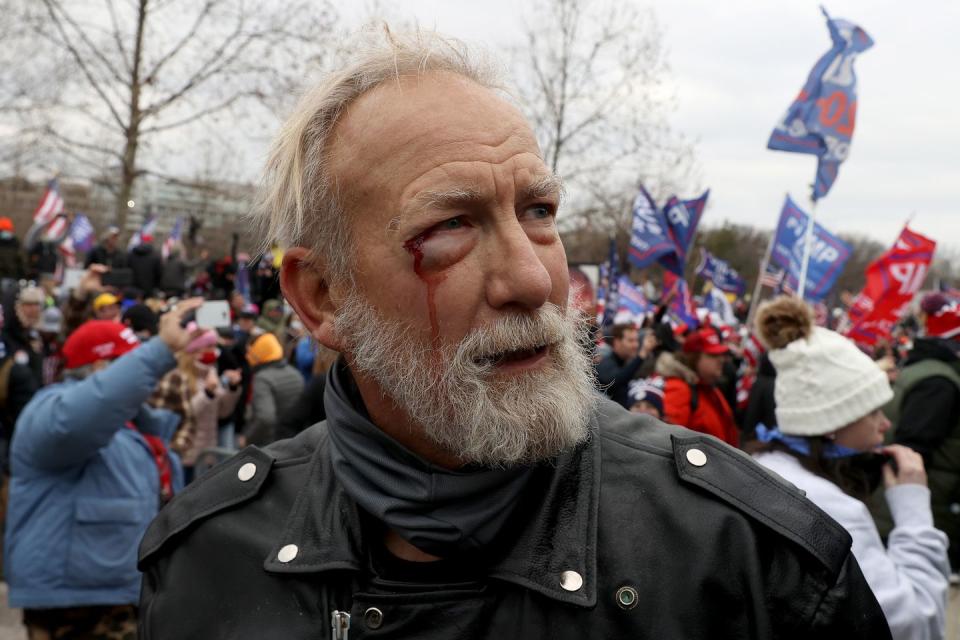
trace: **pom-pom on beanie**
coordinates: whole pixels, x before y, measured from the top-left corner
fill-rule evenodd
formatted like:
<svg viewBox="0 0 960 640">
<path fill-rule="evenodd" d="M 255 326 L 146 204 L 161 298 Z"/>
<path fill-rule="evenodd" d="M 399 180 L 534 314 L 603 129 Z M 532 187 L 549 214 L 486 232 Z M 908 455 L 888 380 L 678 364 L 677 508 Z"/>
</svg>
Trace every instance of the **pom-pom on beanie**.
<svg viewBox="0 0 960 640">
<path fill-rule="evenodd" d="M 835 332 L 814 326 L 811 309 L 801 299 L 783 296 L 761 306 L 757 316 L 757 326 L 760 338 L 769 350 L 769 357 L 777 372 L 775 391 L 777 425 L 783 434 L 801 436 L 818 436 L 831 433 L 869 414 L 890 400 L 893 396 L 887 377 L 877 364 L 855 346 L 853 342 Z"/>
</svg>

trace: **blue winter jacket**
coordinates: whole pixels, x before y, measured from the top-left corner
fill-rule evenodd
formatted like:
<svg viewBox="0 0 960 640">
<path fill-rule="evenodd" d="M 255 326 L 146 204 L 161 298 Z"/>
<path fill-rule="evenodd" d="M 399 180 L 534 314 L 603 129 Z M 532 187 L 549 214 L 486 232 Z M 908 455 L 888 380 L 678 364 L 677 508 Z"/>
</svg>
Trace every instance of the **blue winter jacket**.
<svg viewBox="0 0 960 640">
<path fill-rule="evenodd" d="M 168 444 L 179 422 L 179 415 L 144 405 L 160 378 L 176 364 L 170 349 L 156 337 L 82 381 L 70 381 L 40 390 L 21 413 L 16 425 L 11 451 L 11 480 L 5 540 L 5 569 L 11 607 L 48 608 L 94 605 L 137 604 L 141 578 L 136 566 L 138 544 L 149 523 L 159 511 L 160 479 L 154 457 L 142 433 L 159 436 Z M 182 468 L 176 454 L 170 453 L 174 490 L 183 486 Z M 126 427 L 131 421 L 140 432 Z"/>
</svg>

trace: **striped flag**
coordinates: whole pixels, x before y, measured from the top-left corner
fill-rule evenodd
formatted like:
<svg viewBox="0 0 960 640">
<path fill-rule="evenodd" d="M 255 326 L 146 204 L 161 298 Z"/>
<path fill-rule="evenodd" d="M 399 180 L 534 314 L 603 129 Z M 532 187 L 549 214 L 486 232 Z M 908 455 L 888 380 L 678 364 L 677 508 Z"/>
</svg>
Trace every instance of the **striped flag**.
<svg viewBox="0 0 960 640">
<path fill-rule="evenodd" d="M 48 182 L 47 188 L 33 216 L 34 223 L 43 225 L 51 222 L 58 215 L 63 212 L 64 202 L 60 194 L 58 180 L 55 178 Z"/>
<path fill-rule="evenodd" d="M 51 242 L 57 242 L 64 238 L 69 225 L 66 215 L 60 213 L 50 224 L 44 232 L 44 240 Z"/>
<path fill-rule="evenodd" d="M 183 217 L 178 217 L 173 228 L 165 240 L 161 249 L 161 254 L 163 259 L 166 260 L 169 256 L 176 244 L 179 243 L 182 235 L 183 221 Z"/>
<path fill-rule="evenodd" d="M 140 245 L 143 241 L 144 236 L 152 238 L 155 232 L 157 224 L 157 220 L 155 215 L 149 214 L 145 220 L 139 231 L 131 236 L 128 245 L 128 251 Z"/>
<path fill-rule="evenodd" d="M 760 277 L 760 282 L 762 286 L 764 286 L 776 289 L 780 287 L 783 282 L 785 275 L 785 270 L 773 268 L 768 266 Z"/>
</svg>

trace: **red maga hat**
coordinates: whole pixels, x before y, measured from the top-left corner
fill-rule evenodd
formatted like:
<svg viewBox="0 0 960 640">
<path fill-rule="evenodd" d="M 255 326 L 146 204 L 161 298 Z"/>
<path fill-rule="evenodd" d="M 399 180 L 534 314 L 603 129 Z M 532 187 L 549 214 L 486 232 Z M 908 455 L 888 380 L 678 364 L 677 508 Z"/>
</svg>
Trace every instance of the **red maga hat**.
<svg viewBox="0 0 960 640">
<path fill-rule="evenodd" d="M 92 320 L 83 324 L 68 337 L 63 347 L 63 354 L 65 358 L 65 369 L 72 369 L 88 365 L 100 360 L 111 360 L 119 357 L 139 346 L 140 342 L 132 330 L 121 323 L 109 320 Z"/>
<path fill-rule="evenodd" d="M 683 351 L 690 353 L 700 352 L 715 355 L 721 355 L 729 352 L 729 348 L 723 341 L 719 332 L 714 327 L 706 326 L 688 335 L 683 345 Z"/>
</svg>

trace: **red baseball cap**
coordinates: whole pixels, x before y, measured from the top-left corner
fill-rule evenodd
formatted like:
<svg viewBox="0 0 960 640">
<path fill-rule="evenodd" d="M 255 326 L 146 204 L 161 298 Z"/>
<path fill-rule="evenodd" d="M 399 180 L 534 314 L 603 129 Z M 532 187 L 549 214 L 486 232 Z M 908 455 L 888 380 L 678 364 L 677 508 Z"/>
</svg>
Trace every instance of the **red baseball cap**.
<svg viewBox="0 0 960 640">
<path fill-rule="evenodd" d="M 926 319 L 926 324 L 927 334 L 932 337 L 949 338 L 956 338 L 960 332 L 960 305 L 957 303 L 948 303 L 935 312 L 928 315 Z"/>
<path fill-rule="evenodd" d="M 683 351 L 689 353 L 705 353 L 713 355 L 721 355 L 729 352 L 729 348 L 722 339 L 720 334 L 715 328 L 708 326 L 700 329 L 688 335 L 683 345 Z"/>
<path fill-rule="evenodd" d="M 72 369 L 91 364 L 99 360 L 111 360 L 117 358 L 134 349 L 140 345 L 138 338 L 130 328 L 120 323 L 109 320 L 92 320 L 84 323 L 67 338 L 62 350 L 65 360 L 65 369 Z"/>
</svg>

